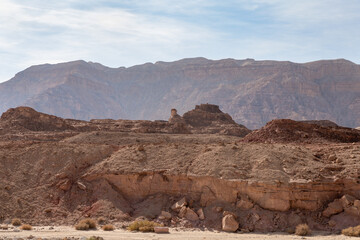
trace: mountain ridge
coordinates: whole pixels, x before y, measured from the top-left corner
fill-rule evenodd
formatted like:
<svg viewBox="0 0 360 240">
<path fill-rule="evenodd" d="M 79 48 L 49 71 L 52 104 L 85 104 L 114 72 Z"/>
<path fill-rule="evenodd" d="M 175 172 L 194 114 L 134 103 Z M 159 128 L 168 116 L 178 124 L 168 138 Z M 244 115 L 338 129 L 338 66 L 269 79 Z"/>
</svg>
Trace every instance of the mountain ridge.
<svg viewBox="0 0 360 240">
<path fill-rule="evenodd" d="M 111 68 L 98 63 L 88 62 L 81 60 L 56 64 L 45 64 L 32 66 L 18 73 L 10 80 L 0 84 L 0 113 L 12 107 L 23 105 L 31 107 L 37 110 L 62 117 L 88 120 L 92 118 L 135 119 L 167 119 L 167 109 L 176 108 L 183 113 L 191 109 L 193 105 L 205 102 L 216 104 L 233 116 L 235 121 L 252 129 L 261 127 L 267 122 L 276 118 L 290 118 L 296 120 L 316 120 L 327 119 L 344 126 L 355 127 L 360 126 L 360 66 L 346 59 L 322 60 L 305 63 L 295 63 L 288 61 L 257 61 L 253 59 L 238 60 L 234 59 L 211 60 L 204 58 L 189 58 L 171 62 L 163 62 L 147 63 L 130 67 Z"/>
</svg>

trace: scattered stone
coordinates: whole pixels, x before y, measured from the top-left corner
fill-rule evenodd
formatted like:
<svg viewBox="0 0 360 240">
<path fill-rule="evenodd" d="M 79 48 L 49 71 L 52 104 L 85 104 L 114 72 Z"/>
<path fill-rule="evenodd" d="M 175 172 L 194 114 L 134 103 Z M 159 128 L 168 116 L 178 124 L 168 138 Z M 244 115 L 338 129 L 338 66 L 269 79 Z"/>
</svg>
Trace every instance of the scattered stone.
<svg viewBox="0 0 360 240">
<path fill-rule="evenodd" d="M 337 159 L 336 155 L 332 154 L 330 156 L 329 154 L 328 160 L 331 161 L 335 161 Z"/>
<path fill-rule="evenodd" d="M 171 219 L 172 217 L 171 213 L 165 211 L 161 211 L 161 213 L 159 217 L 163 217 L 163 219 Z"/>
<path fill-rule="evenodd" d="M 233 215 L 235 218 L 236 220 L 237 217 L 235 213 L 228 211 L 224 211 L 223 214 L 223 216 L 229 215 Z"/>
<path fill-rule="evenodd" d="M 360 209 L 360 200 L 357 200 L 357 198 L 354 202 L 354 206 Z"/>
<path fill-rule="evenodd" d="M 180 210 L 178 215 L 181 219 L 182 218 L 185 216 L 187 209 L 186 205 L 185 207 L 184 205 Z"/>
<path fill-rule="evenodd" d="M 251 202 L 246 200 L 240 199 L 238 202 L 237 200 L 236 207 L 241 209 L 246 210 L 253 208 L 254 204 Z"/>
<path fill-rule="evenodd" d="M 79 181 L 78 180 L 77 185 L 81 190 L 86 190 L 86 185 L 83 183 Z"/>
<path fill-rule="evenodd" d="M 213 209 L 217 212 L 222 212 L 223 210 L 223 208 L 221 207 L 214 207 Z"/>
<path fill-rule="evenodd" d="M 222 230 L 228 232 L 235 232 L 239 228 L 239 224 L 236 220 L 234 216 L 232 214 L 228 214 L 222 218 Z"/>
<path fill-rule="evenodd" d="M 197 215 L 198 215 L 200 220 L 204 220 L 205 219 L 204 212 L 202 208 L 200 208 L 199 210 L 198 208 Z"/>
<path fill-rule="evenodd" d="M 65 180 L 61 180 L 57 185 L 61 190 L 68 191 L 71 187 L 71 181 L 68 179 L 63 179 Z"/>
</svg>

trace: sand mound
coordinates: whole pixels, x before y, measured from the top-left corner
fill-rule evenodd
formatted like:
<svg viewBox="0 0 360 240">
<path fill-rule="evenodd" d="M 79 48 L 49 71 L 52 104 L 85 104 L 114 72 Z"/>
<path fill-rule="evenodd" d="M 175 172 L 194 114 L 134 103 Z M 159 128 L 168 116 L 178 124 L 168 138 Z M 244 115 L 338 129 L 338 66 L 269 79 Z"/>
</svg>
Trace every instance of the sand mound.
<svg viewBox="0 0 360 240">
<path fill-rule="evenodd" d="M 276 143 L 297 142 L 310 143 L 319 142 L 317 143 L 326 142 L 341 142 L 345 143 L 352 142 L 356 142 L 360 141 L 360 133 L 354 129 L 335 126 L 332 124 L 328 124 L 325 122 L 316 122 L 312 121 L 304 122 L 300 122 L 288 119 L 279 119 L 268 122 L 264 127 L 249 134 L 242 140 L 245 142 L 261 142 Z"/>
</svg>

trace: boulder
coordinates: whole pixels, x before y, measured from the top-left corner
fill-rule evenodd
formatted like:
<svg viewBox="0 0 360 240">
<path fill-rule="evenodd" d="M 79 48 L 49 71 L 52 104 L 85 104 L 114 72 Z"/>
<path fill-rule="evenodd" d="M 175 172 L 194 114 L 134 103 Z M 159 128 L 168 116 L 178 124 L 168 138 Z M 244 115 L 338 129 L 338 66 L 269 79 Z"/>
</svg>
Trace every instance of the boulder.
<svg viewBox="0 0 360 240">
<path fill-rule="evenodd" d="M 191 221 L 195 221 L 199 220 L 199 217 L 192 209 L 188 208 L 186 209 L 185 218 Z"/>
<path fill-rule="evenodd" d="M 154 227 L 154 232 L 157 233 L 169 233 L 169 228 L 167 227 Z"/>
<path fill-rule="evenodd" d="M 222 230 L 228 232 L 235 232 L 239 228 L 239 224 L 236 219 L 232 214 L 228 214 L 222 218 Z"/>
<path fill-rule="evenodd" d="M 199 220 L 199 216 L 191 209 L 187 207 L 183 206 L 180 211 L 178 215 L 181 218 L 186 218 L 186 219 L 191 221 L 195 221 Z"/>
<path fill-rule="evenodd" d="M 205 218 L 204 213 L 202 208 L 200 208 L 199 210 L 198 208 L 197 215 L 198 215 L 200 220 L 204 220 Z"/>
<path fill-rule="evenodd" d="M 329 203 L 327 208 L 322 212 L 323 216 L 328 217 L 332 216 L 333 215 L 337 214 L 343 211 L 344 210 L 342 202 L 338 199 L 337 199 L 330 203 Z"/>
<path fill-rule="evenodd" d="M 171 209 L 174 211 L 179 212 L 181 208 L 187 205 L 186 199 L 185 197 L 181 199 L 172 205 Z"/>
</svg>

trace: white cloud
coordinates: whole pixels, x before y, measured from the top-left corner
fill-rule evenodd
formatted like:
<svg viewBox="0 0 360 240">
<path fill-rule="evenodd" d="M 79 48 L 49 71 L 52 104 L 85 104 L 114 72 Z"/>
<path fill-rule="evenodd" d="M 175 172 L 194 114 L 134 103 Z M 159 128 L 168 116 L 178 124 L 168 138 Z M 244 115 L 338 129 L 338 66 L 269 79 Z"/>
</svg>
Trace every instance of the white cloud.
<svg viewBox="0 0 360 240">
<path fill-rule="evenodd" d="M 1 0 L 0 13 L 0 58 L 6 60 L 0 62 L 0 82 L 8 79 L 17 72 L 33 64 L 52 63 L 81 59 L 98 62 L 113 67 L 134 65 L 150 61 L 170 61 L 182 58 L 202 56 L 214 59 L 225 58 L 247 58 L 304 61 L 308 61 L 323 58 L 347 58 L 354 61 L 360 57 L 360 50 L 358 43 L 360 36 L 360 4 L 355 0 L 347 0 L 346 4 L 341 0 L 250 0 L 231 0 L 227 1 L 211 0 L 178 1 L 158 0 L 92 0 L 84 1 L 74 0 L 52 1 L 30 0 Z"/>
<path fill-rule="evenodd" d="M 19 71 L 26 65 L 38 64 L 49 62 L 68 61 L 78 59 L 85 59 L 95 61 L 101 61 L 101 63 L 113 66 L 138 64 L 144 61 L 155 61 L 170 57 L 166 52 L 171 52 L 174 47 L 183 46 L 190 42 L 194 44 L 199 43 L 204 39 L 210 39 L 213 35 L 205 28 L 186 23 L 164 16 L 158 16 L 134 13 L 120 8 L 103 7 L 89 10 L 63 7 L 58 9 L 54 8 L 34 6 L 27 6 L 15 3 L 9 0 L 3 0 L 8 12 L 1 8 L 0 15 L 0 21 L 7 24 L 0 24 L 0 56 L 4 50 L 13 53 L 10 57 L 18 60 L 17 64 Z M 4 75 L 5 70 L 2 65 L 0 76 Z M 74 1 L 67 1 L 68 5 Z"/>
</svg>

